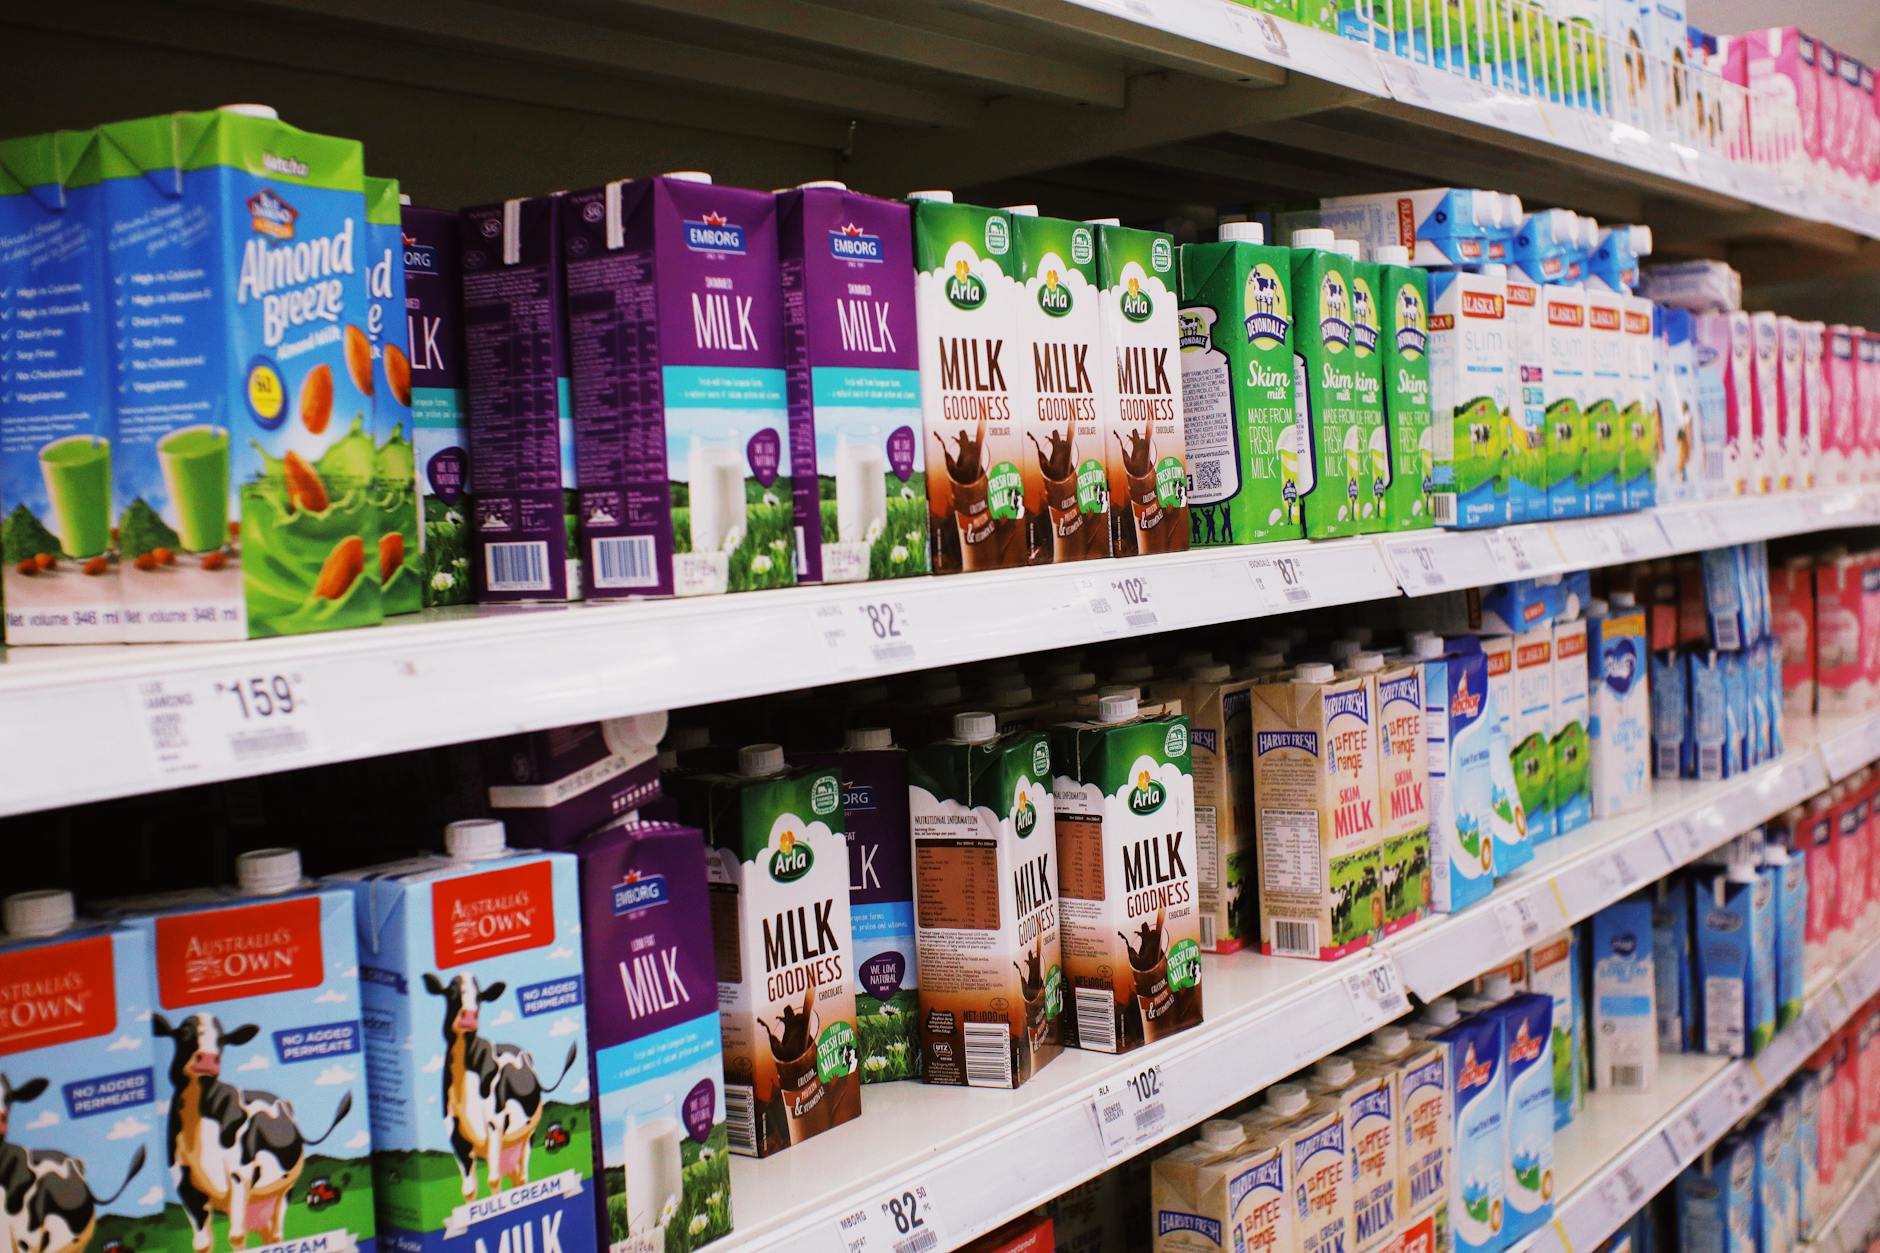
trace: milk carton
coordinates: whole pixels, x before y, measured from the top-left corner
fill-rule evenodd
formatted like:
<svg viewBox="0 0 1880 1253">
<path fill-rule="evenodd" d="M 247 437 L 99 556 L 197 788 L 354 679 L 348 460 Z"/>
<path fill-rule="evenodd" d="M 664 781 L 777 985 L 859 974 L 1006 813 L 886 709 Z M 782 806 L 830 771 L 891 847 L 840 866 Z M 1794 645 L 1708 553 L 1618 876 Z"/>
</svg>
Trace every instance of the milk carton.
<svg viewBox="0 0 1880 1253">
<path fill-rule="evenodd" d="M 1227 1248 L 1285 1250 L 1293 1248 L 1293 1224 L 1283 1142 L 1272 1136 L 1250 1137 L 1241 1122 L 1231 1119 L 1210 1119 L 1203 1123 L 1199 1140 L 1158 1156 L 1151 1169 L 1150 1202 L 1154 1218 L 1154 1253 L 1206 1253 Z"/>
<path fill-rule="evenodd" d="M 1825 325 L 1820 322 L 1803 323 L 1802 405 L 1801 416 L 1803 446 L 1801 455 L 1803 460 L 1802 487 L 1811 490 L 1819 484 L 1827 482 L 1829 471 L 1823 455 L 1823 424 L 1825 419 L 1826 401 L 1824 377 Z"/>
<path fill-rule="evenodd" d="M 1588 634 L 1585 620 L 1570 620 L 1555 623 L 1553 643 L 1555 710 L 1551 742 L 1553 775 L 1554 823 L 1557 835 L 1584 827 L 1592 818 L 1589 676 L 1587 652 Z"/>
<path fill-rule="evenodd" d="M 1701 405 L 1693 315 L 1685 309 L 1659 307 L 1655 310 L 1657 349 L 1661 357 L 1657 390 L 1661 421 L 1661 445 L 1658 458 L 1657 489 L 1659 500 L 1672 503 L 1700 498 L 1705 450 L 1702 439 Z"/>
<path fill-rule="evenodd" d="M 1506 1243 L 1506 1173 L 1509 1157 L 1507 1095 L 1501 1020 L 1491 1015 L 1474 1015 L 1435 1037 L 1446 1047 L 1452 1083 L 1454 1156 L 1449 1185 L 1449 1213 L 1457 1250 L 1466 1253 L 1500 1250 Z"/>
<path fill-rule="evenodd" d="M 1657 881 L 1651 889 L 1655 991 L 1654 995 L 1659 1051 L 1665 1053 L 1690 1052 L 1695 1039 L 1695 1012 L 1692 1004 L 1691 901 L 1690 881 L 1681 877 Z"/>
<path fill-rule="evenodd" d="M 621 718 L 495 739 L 480 744 L 491 812 L 503 819 L 517 846 L 564 849 L 585 835 L 638 810 L 662 795 L 657 747 L 668 726 L 665 713 Z"/>
<path fill-rule="evenodd" d="M 1380 867 L 1382 826 L 1379 820 L 1375 682 L 1368 673 L 1337 677 L 1329 664 L 1309 663 L 1296 667 L 1291 681 L 1257 687 L 1252 693 L 1262 952 L 1332 960 L 1367 945 L 1381 921 Z"/>
<path fill-rule="evenodd" d="M 1506 470 L 1508 416 L 1513 402 L 1513 382 L 1510 378 L 1510 336 L 1506 321 L 1506 278 L 1463 271 L 1437 271 L 1430 275 L 1430 375 L 1434 459 L 1437 478 L 1436 523 L 1467 528 L 1505 524 L 1508 517 Z"/>
<path fill-rule="evenodd" d="M 1430 406 L 1428 280 L 1424 270 L 1407 265 L 1408 250 L 1393 244 L 1377 250 L 1383 362 L 1383 388 L 1388 478 L 1384 496 L 1385 529 L 1395 531 L 1422 529 L 1433 525 L 1434 453 Z"/>
<path fill-rule="evenodd" d="M 152 959 L 144 930 L 75 922 L 70 894 L 47 891 L 11 895 L 4 900 L 5 933 L 0 946 L 0 1109 L 8 1166 L 9 1238 L 33 1248 L 85 1250 L 94 1238 L 126 1248 L 176 1247 L 187 1242 L 191 1229 L 164 1204 L 170 1147 L 162 1130 L 171 1084 L 160 1067 L 171 1062 L 170 1050 L 152 1034 Z M 307 1172 L 301 1156 L 287 1163 L 257 1154 L 256 1166 L 285 1167 L 297 1177 L 283 1185 L 273 1172 L 255 1197 L 271 1217 L 285 1208 L 279 1194 Z M 368 1187 L 363 1234 L 369 1246 L 372 1228 Z M 296 1230 L 323 1230 L 305 1225 L 295 1213 Z"/>
<path fill-rule="evenodd" d="M 1777 314 L 1760 311 L 1749 314 L 1751 352 L 1750 359 L 1750 422 L 1752 449 L 1749 480 L 1752 493 L 1766 493 L 1776 490 L 1781 451 L 1778 431 L 1779 403 L 1781 388 L 1779 373 L 1780 335 Z"/>
<path fill-rule="evenodd" d="M 465 341 L 459 294 L 461 286 L 459 227 L 456 213 L 404 205 L 401 212 L 410 361 L 411 434 L 422 528 L 422 593 L 425 606 L 469 603 L 474 592 L 469 560 L 469 474 L 465 417 Z"/>
<path fill-rule="evenodd" d="M 1760 461 L 1755 422 L 1755 388 L 1753 380 L 1754 347 L 1749 313 L 1737 311 L 1723 316 L 1727 319 L 1729 351 L 1728 366 L 1725 372 L 1726 437 L 1724 471 L 1728 495 L 1756 494 L 1759 490 Z"/>
<path fill-rule="evenodd" d="M 1333 1253 L 1350 1247 L 1352 1200 L 1347 1130 L 1338 1102 L 1319 1099 L 1298 1111 L 1269 1118 L 1270 1135 L 1280 1143 L 1285 1159 L 1285 1171 L 1291 1194 L 1295 1242 L 1298 1253 Z M 1259 1137 L 1261 1118 L 1257 1115 L 1248 1120 L 1249 1130 Z M 1274 1090 L 1269 1089 L 1269 1104 Z"/>
<path fill-rule="evenodd" d="M 1733 1134 L 1679 1175 L 1676 1186 L 1679 1247 L 1692 1253 L 1749 1253 L 1755 1249 L 1756 1177 L 1756 1154 L 1748 1138 Z"/>
<path fill-rule="evenodd" d="M 1505 212 L 1499 193 L 1479 189 L 1439 187 L 1407 191 L 1322 198 L 1320 220 L 1342 237 L 1354 239 L 1372 248 L 1396 244 L 1410 249 L 1409 264 L 1426 267 L 1473 266 L 1507 260 L 1505 244 L 1497 238 Z"/>
<path fill-rule="evenodd" d="M 1553 626 L 1545 621 L 1512 638 L 1513 692 L 1511 763 L 1525 816 L 1529 841 L 1538 844 L 1559 835 L 1554 820 L 1554 770 L 1552 741 L 1555 719 Z"/>
<path fill-rule="evenodd" d="M 1019 366 L 1022 375 L 1028 366 L 1030 407 L 1017 411 L 1017 429 L 1026 442 L 1022 450 L 1028 526 L 1028 562 L 1033 565 L 1081 560 L 1109 555 L 1109 485 L 1105 448 L 1115 417 L 1100 406 L 1097 376 L 1102 373 L 1100 295 L 1095 229 L 1086 223 L 1038 216 L 1034 205 L 1011 208 L 1019 270 L 1021 325 L 1032 350 Z"/>
<path fill-rule="evenodd" d="M 1250 683 L 1223 666 L 1204 668 L 1178 687 L 1180 705 L 1190 720 L 1189 753 L 1194 796 L 1194 875 L 1201 949 L 1207 952 L 1233 952 L 1256 940 L 1252 914 L 1256 897 L 1256 848 Z"/>
<path fill-rule="evenodd" d="M 240 110 L 167 115 L 104 126 L 97 132 L 111 245 L 111 280 L 127 336 L 112 343 L 120 385 L 117 438 L 110 462 L 122 559 L 124 638 L 140 641 L 242 639 L 375 624 L 381 617 L 379 581 L 369 576 L 365 537 L 379 535 L 372 481 L 371 376 L 362 151 L 356 142 L 301 132 L 276 120 L 271 110 L 245 106 Z"/>
<path fill-rule="evenodd" d="M 1557 1130 L 1571 1124 L 1583 1104 L 1583 1060 L 1575 1046 L 1575 983 L 1580 977 L 1580 961 L 1571 931 L 1541 940 L 1527 954 L 1527 979 L 1530 990 L 1551 1000 L 1551 1071 L 1553 1127 Z"/>
<path fill-rule="evenodd" d="M 1640 894 L 1610 905 L 1593 917 L 1590 944 L 1591 1086 L 1597 1091 L 1644 1092 L 1654 1087 L 1658 1051 L 1650 900 Z"/>
<path fill-rule="evenodd" d="M 1500 1022 L 1503 1045 L 1504 1081 L 1506 1085 L 1508 1154 L 1502 1182 L 1507 1200 L 1504 1237 L 1511 1242 L 1545 1226 L 1552 1216 L 1555 1190 L 1554 1168 L 1555 1066 L 1552 1055 L 1552 995 L 1531 993 L 1516 994 L 1487 1012 Z"/>
<path fill-rule="evenodd" d="M 1407 1032 L 1398 1038 L 1395 1028 L 1384 1028 L 1374 1035 L 1363 1055 L 1371 1067 L 1391 1077 L 1397 1129 L 1398 1192 L 1396 1210 L 1401 1231 L 1433 1218 L 1437 1249 L 1446 1246 L 1449 1232 L 1448 1191 L 1451 1168 L 1453 1125 L 1448 1068 L 1448 1050 L 1443 1044 L 1427 1039 L 1413 1040 Z"/>
<path fill-rule="evenodd" d="M 1623 412 L 1626 383 L 1626 353 L 1622 300 L 1618 294 L 1590 289 L 1586 292 L 1588 362 L 1583 407 L 1586 416 L 1585 473 L 1588 489 L 1588 512 L 1595 514 L 1618 512 L 1623 506 L 1626 469 L 1623 458 L 1626 444 Z"/>
<path fill-rule="evenodd" d="M 1191 486 L 1188 497 L 1192 542 L 1196 547 L 1302 538 L 1299 500 L 1313 472 L 1308 428 L 1296 399 L 1290 252 L 1267 244 L 1257 223 L 1224 224 L 1220 243 L 1182 246 L 1180 338 L 1184 420 Z"/>
<path fill-rule="evenodd" d="M 1062 1051 L 1066 992 L 1061 957 L 1051 754 L 1046 736 L 1032 731 L 999 737 L 993 715 L 974 712 L 955 716 L 955 738 L 911 752 L 909 762 L 911 827 L 913 841 L 917 962 L 922 975 L 920 1018 L 923 1076 L 928 1083 L 1011 1088 L 1021 1085 Z"/>
<path fill-rule="evenodd" d="M 1428 748 L 1422 668 L 1412 661 L 1386 664 L 1376 671 L 1379 782 L 1378 793 L 1382 824 L 1380 874 L 1384 900 L 1382 930 L 1389 935 L 1422 918 L 1429 899 L 1431 837 Z"/>
<path fill-rule="evenodd" d="M 1716 1055 L 1741 1057 L 1757 1055 L 1773 1036 L 1775 1019 L 1774 959 L 1775 914 L 1773 880 L 1758 875 L 1753 864 L 1739 860 L 1697 889 L 1693 920 L 1696 982 L 1701 993 L 1702 1052 Z"/>
<path fill-rule="evenodd" d="M 422 561 L 413 446 L 411 439 L 412 404 L 411 361 L 400 196 L 396 180 L 365 178 L 367 205 L 365 237 L 368 248 L 367 280 L 371 302 L 367 312 L 367 330 L 372 364 L 367 391 L 372 401 L 374 492 L 381 510 L 380 526 L 374 537 L 371 567 L 380 579 L 383 611 L 386 615 L 415 612 L 422 607 Z"/>
<path fill-rule="evenodd" d="M 1509 367 L 1510 421 L 1509 468 L 1509 521 L 1544 521 L 1550 516 L 1548 466 L 1547 317 L 1543 287 L 1515 267 L 1507 271 L 1505 318 L 1511 355 Z"/>
<path fill-rule="evenodd" d="M 781 194 L 777 206 L 787 393 L 790 406 L 791 480 L 797 526 L 802 529 L 798 576 L 805 582 L 845 582 L 928 573 L 925 478 L 910 214 L 905 204 L 854 193 L 838 184 L 815 183 Z"/>
<path fill-rule="evenodd" d="M 151 965 L 142 978 L 155 990 L 149 1029 L 157 1038 L 158 1098 L 167 1105 L 168 1204 L 181 1207 L 192 1244 L 209 1248 L 220 1226 L 233 1246 L 252 1238 L 265 1246 L 294 1238 L 317 1247 L 375 1248 L 374 1180 L 396 1145 L 378 1132 L 378 1122 L 392 1110 L 367 1101 L 367 1070 L 377 1071 L 373 1038 L 363 1032 L 352 892 L 338 888 L 312 889 L 301 879 L 299 855 L 287 849 L 244 853 L 237 861 L 239 893 L 201 891 L 118 903 L 127 924 L 141 933 Z M 211 1149 L 232 1127 L 217 1111 L 236 1111 L 235 1141 L 256 1146 L 237 1163 Z M 586 1176 L 586 1142 L 575 1155 Z M 445 1189 L 458 1193 L 454 1171 Z M 397 1211 L 381 1209 L 391 1226 Z"/>
<path fill-rule="evenodd" d="M 1622 502 L 1625 509 L 1649 508 L 1656 502 L 1656 485 L 1660 459 L 1662 422 L 1654 366 L 1656 341 L 1652 331 L 1652 303 L 1640 297 L 1625 295 L 1621 299 L 1622 330 L 1624 349 L 1624 405 L 1621 415 L 1624 427 L 1623 484 Z"/>
<path fill-rule="evenodd" d="M 1588 510 L 1585 472 L 1586 415 L 1582 405 L 1587 381 L 1589 338 L 1585 290 L 1578 283 L 1543 286 L 1540 297 L 1545 306 L 1543 385 L 1546 413 L 1544 446 L 1549 517 L 1558 518 L 1581 516 Z"/>
<path fill-rule="evenodd" d="M 8 292 L 6 311 L 19 317 L 7 342 L 9 400 L 0 419 L 0 498 L 8 512 L 0 527 L 5 639 L 12 644 L 110 642 L 122 637 L 121 583 L 114 555 L 112 450 L 118 434 L 107 370 L 107 333 L 86 314 L 104 311 L 108 261 L 103 178 L 125 176 L 117 160 L 107 172 L 91 132 L 58 131 L 0 143 L 0 288 Z M 138 326 L 133 337 L 146 348 L 164 350 L 168 335 Z"/>
<path fill-rule="evenodd" d="M 1776 463 L 1773 475 L 1773 490 L 1789 490 L 1803 486 L 1805 438 L 1802 431 L 1803 324 L 1789 317 L 1778 317 L 1778 384 L 1776 414 Z"/>
<path fill-rule="evenodd" d="M 1486 817 L 1495 847 L 1495 872 L 1499 877 L 1533 860 L 1533 844 L 1520 799 L 1512 764 L 1513 734 L 1519 702 L 1515 684 L 1513 638 L 1504 636 L 1484 636 L 1448 641 L 1452 648 L 1478 648 L 1486 658 L 1489 707 L 1492 721 L 1491 748 L 1489 756 L 1490 802 Z"/>
<path fill-rule="evenodd" d="M 1596 602 L 1588 620 L 1590 778 L 1593 816 L 1604 817 L 1635 810 L 1649 804 L 1650 756 L 1650 716 L 1648 662 L 1645 647 L 1645 617 L 1626 593 L 1616 593 L 1609 612 L 1601 612 L 1605 602 Z"/>
<path fill-rule="evenodd" d="M 1865 462 L 1857 418 L 1858 344 L 1861 336 L 1857 329 L 1838 324 L 1827 329 L 1823 371 L 1825 410 L 1822 441 L 1824 455 L 1835 468 L 1834 483 L 1843 484 L 1859 480 L 1864 476 Z"/>
<path fill-rule="evenodd" d="M 1398 1128 L 1393 1071 L 1359 1066 L 1357 1059 L 1335 1054 L 1316 1063 L 1308 1090 L 1337 1108 L 1344 1127 L 1347 1154 L 1346 1181 L 1350 1207 L 1349 1248 L 1371 1252 L 1389 1247 L 1397 1232 L 1400 1176 Z"/>
<path fill-rule="evenodd" d="M 663 1253 L 669 1233 L 684 1233 L 695 1249 L 727 1233 L 731 1227 L 730 1168 L 705 848 L 699 832 L 676 824 L 628 822 L 599 831 L 578 846 L 583 961 L 591 1064 L 590 1083 L 598 1135 L 595 1154 L 601 1175 L 595 1199 L 602 1246 L 623 1253 Z"/>
<path fill-rule="evenodd" d="M 1763 866 L 1759 874 L 1772 880 L 1775 967 L 1774 971 L 1776 1030 L 1781 1030 L 1799 1017 L 1806 984 L 1805 965 L 1806 921 L 1808 897 L 1807 861 L 1805 855 L 1793 855 L 1779 842 L 1768 842 L 1762 847 Z"/>
<path fill-rule="evenodd" d="M 706 833 L 714 932 L 722 956 L 718 973 L 731 1149 L 749 1156 L 771 1156 L 861 1115 L 854 953 L 840 778 L 832 769 L 789 769 L 778 745 L 761 743 L 740 749 L 737 774 L 696 776 L 681 797 L 681 815 Z"/>
<path fill-rule="evenodd" d="M 1425 704 L 1431 772 L 1431 815 L 1432 907 L 1439 912 L 1454 912 L 1486 896 L 1493 886 L 1496 871 L 1495 846 L 1491 816 L 1493 780 L 1491 768 L 1495 726 L 1487 695 L 1486 659 L 1478 649 L 1451 652 L 1425 662 Z"/>
<path fill-rule="evenodd" d="M 1172 237 L 1104 222 L 1093 224 L 1096 232 L 1102 349 L 1096 370 L 1100 410 L 1111 417 L 1104 441 L 1109 480 L 1111 553 L 1118 556 L 1183 551 L 1191 545 L 1187 497 L 1191 475 L 1187 457 L 1180 344 L 1179 285 Z"/>
<path fill-rule="evenodd" d="M 1296 397 L 1308 427 L 1309 476 L 1302 469 L 1300 494 L 1305 532 L 1311 539 L 1356 534 L 1369 497 L 1368 430 L 1359 390 L 1360 367 L 1353 342 L 1353 267 L 1349 256 L 1334 250 L 1332 232 L 1314 228 L 1294 232 L 1292 240 L 1291 306 L 1308 314 L 1293 326 L 1293 354 Z"/>
<path fill-rule="evenodd" d="M 1034 412 L 1029 364 L 1031 350 L 1021 306 L 1024 292 L 1011 217 L 1002 211 L 953 203 L 951 193 L 918 193 L 913 206 L 913 219 L 925 456 L 937 472 L 927 475 L 931 559 L 936 574 L 1026 565 L 1027 496 L 1023 474 L 1025 415 Z"/>
</svg>

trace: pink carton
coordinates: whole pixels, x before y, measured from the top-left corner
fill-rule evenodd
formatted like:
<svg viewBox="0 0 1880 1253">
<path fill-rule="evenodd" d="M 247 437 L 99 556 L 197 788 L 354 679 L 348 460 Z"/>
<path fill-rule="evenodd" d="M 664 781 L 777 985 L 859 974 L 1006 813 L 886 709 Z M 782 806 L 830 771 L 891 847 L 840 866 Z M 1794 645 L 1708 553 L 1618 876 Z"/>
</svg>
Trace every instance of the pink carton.
<svg viewBox="0 0 1880 1253">
<path fill-rule="evenodd" d="M 1880 333 L 1859 330 L 1858 361 L 1854 391 L 1855 404 L 1860 431 L 1861 469 L 1864 481 L 1872 479 L 1880 468 Z"/>
<path fill-rule="evenodd" d="M 1820 164 L 1830 169 L 1844 169 L 1835 138 L 1839 131 L 1840 119 L 1839 51 L 1822 41 L 1817 47 L 1817 127 Z"/>
<path fill-rule="evenodd" d="M 1818 563 L 1815 572 L 1817 664 L 1817 711 L 1824 716 L 1856 712 L 1866 707 L 1865 671 L 1863 661 L 1863 639 L 1866 633 L 1862 587 L 1865 562 L 1861 557 L 1845 555 Z"/>
<path fill-rule="evenodd" d="M 1757 141 L 1757 155 L 1764 160 L 1785 161 L 1793 156 L 1798 146 L 1813 162 L 1819 155 L 1818 105 L 1814 97 L 1818 88 L 1814 69 L 1815 43 L 1794 27 L 1778 27 L 1752 33 L 1731 40 L 1732 64 L 1739 54 L 1743 58 L 1742 73 L 1752 98 L 1751 108 Z M 1809 46 L 1804 57 L 1803 42 L 1807 38 Z"/>
<path fill-rule="evenodd" d="M 1838 323 L 1827 330 L 1823 378 L 1826 415 L 1823 432 L 1823 455 L 1834 467 L 1834 484 L 1847 484 L 1861 478 L 1860 436 L 1856 419 L 1858 355 L 1858 330 Z"/>
<path fill-rule="evenodd" d="M 1753 354 L 1750 315 L 1740 310 L 1728 314 L 1706 315 L 1699 325 L 1715 328 L 1715 320 L 1721 320 L 1727 328 L 1728 363 L 1724 373 L 1724 392 L 1726 419 L 1726 436 L 1723 480 L 1727 495 L 1745 495 L 1754 491 L 1755 449 L 1752 422 L 1754 404 L 1751 361 Z"/>
<path fill-rule="evenodd" d="M 1778 380 L 1771 479 L 1772 490 L 1785 491 L 1802 486 L 1803 440 L 1801 435 L 1802 419 L 1803 324 L 1794 319 L 1784 316 L 1777 319 L 1778 345 Z"/>
<path fill-rule="evenodd" d="M 1823 429 L 1825 398 L 1824 369 L 1825 323 L 1809 322 L 1802 325 L 1803 347 L 1801 423 L 1800 427 L 1802 476 L 1800 484 L 1803 490 L 1810 490 L 1830 480 L 1824 454 Z"/>
<path fill-rule="evenodd" d="M 1780 387 L 1779 367 L 1780 337 L 1777 315 L 1765 311 L 1749 314 L 1751 341 L 1751 452 L 1748 473 L 1749 491 L 1754 494 L 1765 494 L 1773 490 L 1772 471 L 1778 460 L 1777 416 Z"/>
<path fill-rule="evenodd" d="M 1864 176 L 1864 162 L 1860 157 L 1862 129 L 1861 108 L 1863 101 L 1860 86 L 1866 67 L 1853 57 L 1843 54 L 1840 60 L 1839 84 L 1840 112 L 1838 128 L 1833 138 L 1839 153 L 1838 167 L 1852 178 L 1859 179 Z"/>
</svg>

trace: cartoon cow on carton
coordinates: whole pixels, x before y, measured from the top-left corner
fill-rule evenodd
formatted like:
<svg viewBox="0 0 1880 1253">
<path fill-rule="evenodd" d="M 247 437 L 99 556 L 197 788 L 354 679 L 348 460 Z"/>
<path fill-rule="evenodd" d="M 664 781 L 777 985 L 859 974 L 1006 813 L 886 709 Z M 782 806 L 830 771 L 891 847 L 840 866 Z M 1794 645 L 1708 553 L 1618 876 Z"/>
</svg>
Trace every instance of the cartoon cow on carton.
<svg viewBox="0 0 1880 1253">
<path fill-rule="evenodd" d="M 48 1080 L 41 1076 L 15 1086 L 6 1075 L 0 1073 L 0 1238 L 0 1249 L 8 1253 L 84 1253 L 96 1229 L 97 1209 L 115 1203 L 146 1164 L 146 1153 L 140 1146 L 133 1155 L 125 1178 L 110 1196 L 98 1199 L 90 1189 L 83 1160 L 55 1150 L 32 1150 L 6 1141 L 13 1106 L 37 1100 L 48 1088 Z"/>
</svg>

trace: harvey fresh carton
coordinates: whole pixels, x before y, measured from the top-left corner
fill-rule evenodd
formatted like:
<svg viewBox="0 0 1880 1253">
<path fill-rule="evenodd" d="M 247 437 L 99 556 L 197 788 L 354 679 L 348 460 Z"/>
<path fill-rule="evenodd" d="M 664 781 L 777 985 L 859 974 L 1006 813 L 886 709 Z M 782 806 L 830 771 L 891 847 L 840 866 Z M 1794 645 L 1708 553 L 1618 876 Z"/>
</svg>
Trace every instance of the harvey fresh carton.
<svg viewBox="0 0 1880 1253">
<path fill-rule="evenodd" d="M 469 561 L 468 439 L 465 428 L 464 334 L 460 308 L 459 227 L 456 213 L 405 205 L 401 212 L 410 366 L 411 436 L 422 529 L 422 593 L 425 606 L 470 603 L 474 591 Z"/>
<path fill-rule="evenodd" d="M 1184 551 L 1191 545 L 1187 496 L 1189 484 L 1179 342 L 1178 279 L 1172 238 L 1165 234 L 1127 228 L 1105 220 L 1096 223 L 1101 310 L 1102 354 L 1096 371 L 1100 409 L 1109 419 L 1104 455 L 1109 471 L 1111 555 Z"/>
</svg>

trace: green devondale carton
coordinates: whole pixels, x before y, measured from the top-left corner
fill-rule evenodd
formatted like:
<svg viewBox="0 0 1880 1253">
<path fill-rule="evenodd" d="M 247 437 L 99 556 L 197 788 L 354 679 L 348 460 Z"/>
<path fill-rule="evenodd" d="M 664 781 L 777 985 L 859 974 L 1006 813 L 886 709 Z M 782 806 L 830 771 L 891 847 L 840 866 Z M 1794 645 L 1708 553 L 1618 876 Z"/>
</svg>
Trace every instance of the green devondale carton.
<svg viewBox="0 0 1880 1253">
<path fill-rule="evenodd" d="M 1188 499 L 1193 546 L 1244 544 L 1303 538 L 1300 509 L 1301 475 L 1310 467 L 1306 428 L 1295 398 L 1290 250 L 1257 242 L 1257 228 L 1233 223 L 1224 233 L 1240 226 L 1256 237 L 1184 245 L 1181 250 L 1180 348 L 1184 419 L 1190 479 Z"/>
<path fill-rule="evenodd" d="M 1382 338 L 1388 477 L 1384 495 L 1384 525 L 1389 532 L 1422 529 L 1433 526 L 1434 455 L 1432 442 L 1428 350 L 1428 279 L 1423 268 L 1391 263 L 1380 265 Z"/>
<path fill-rule="evenodd" d="M 1310 471 L 1301 470 L 1302 521 L 1308 538 L 1325 538 L 1358 533 L 1362 494 L 1367 490 L 1368 447 L 1363 450 L 1357 364 L 1352 331 L 1352 262 L 1348 256 L 1332 250 L 1333 233 L 1316 227 L 1293 233 L 1291 294 L 1294 310 L 1303 312 L 1292 329 L 1296 397 L 1307 423 Z"/>
<path fill-rule="evenodd" d="M 375 448 L 373 493 L 383 515 L 373 549 L 367 553 L 380 580 L 384 614 L 414 613 L 422 608 L 423 553 L 417 503 L 415 461 L 412 441 L 411 366 L 400 192 L 397 180 L 366 177 L 368 256 L 366 262 L 370 298 L 366 329 L 371 356 L 368 393 L 372 399 Z"/>
<path fill-rule="evenodd" d="M 1385 501 L 1392 475 L 1386 431 L 1380 301 L 1382 277 L 1378 264 L 1354 260 L 1351 293 L 1352 352 L 1357 366 L 1357 443 L 1359 462 L 1358 530 L 1363 534 L 1385 530 Z"/>
</svg>

